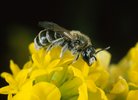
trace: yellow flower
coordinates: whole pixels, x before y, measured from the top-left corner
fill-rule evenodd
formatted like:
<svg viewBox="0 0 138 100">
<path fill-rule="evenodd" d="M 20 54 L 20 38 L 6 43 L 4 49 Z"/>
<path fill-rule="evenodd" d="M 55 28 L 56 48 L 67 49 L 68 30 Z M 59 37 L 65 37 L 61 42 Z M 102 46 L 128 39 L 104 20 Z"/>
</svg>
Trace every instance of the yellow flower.
<svg viewBox="0 0 138 100">
<path fill-rule="evenodd" d="M 138 42 L 135 47 L 131 48 L 127 55 L 117 64 L 115 64 L 111 65 L 110 71 L 112 76 L 116 79 L 117 77 L 121 75 L 122 76 L 127 80 L 137 84 L 138 82 L 138 78 L 136 76 L 138 73 L 138 66 L 137 68 L 138 64 Z"/>
<path fill-rule="evenodd" d="M 14 96 L 12 100 L 52 100 L 54 97 L 54 100 L 60 100 L 61 95 L 59 89 L 54 85 L 50 83 L 46 82 L 40 82 L 34 85 L 30 84 L 33 82 L 27 82 L 24 86 L 22 90 L 23 91 L 21 91 Z"/>
<path fill-rule="evenodd" d="M 115 83 L 111 91 L 111 93 L 109 97 L 113 99 L 114 98 L 121 98 L 123 100 L 135 100 L 131 98 L 135 98 L 138 96 L 136 96 L 138 88 L 138 76 L 137 78 L 138 74 L 138 42 L 135 47 L 131 48 L 126 56 L 117 64 L 113 64 L 111 65 L 109 71 L 110 69 L 110 83 L 111 81 L 110 85 L 107 86 L 110 87 L 114 84 L 112 83 Z M 121 76 L 121 80 L 116 83 L 116 82 Z M 115 90 L 114 88 L 117 87 L 118 85 L 119 90 L 116 88 Z M 122 79 L 122 83 L 121 81 Z"/>
<path fill-rule="evenodd" d="M 107 93 L 108 96 L 108 99 L 111 100 L 126 100 L 126 98 L 128 91 L 128 85 L 125 79 L 124 78 L 120 76 L 120 77 L 117 78 L 119 79 L 115 80 L 117 81 L 112 84 L 113 85 L 108 95 Z"/>
<path fill-rule="evenodd" d="M 25 83 L 28 79 L 28 76 L 29 70 L 25 69 L 20 70 L 20 69 L 11 59 L 10 64 L 10 68 L 12 72 L 12 74 L 5 72 L 4 71 L 1 75 L 1 77 L 3 77 L 9 85 L 5 86 L 1 88 L 0 89 L 0 93 L 4 94 L 8 94 L 8 100 L 11 100 L 12 99 L 12 95 L 14 95 L 18 93 L 21 89 L 21 88 Z"/>
<path fill-rule="evenodd" d="M 136 46 L 131 49 L 128 54 L 127 57 L 129 64 L 130 68 L 128 74 L 128 80 L 133 83 L 137 85 L 138 87 L 138 76 L 137 78 L 138 72 L 138 44 L 137 42 Z"/>
<path fill-rule="evenodd" d="M 12 74 L 5 72 L 1 73 L 1 77 L 5 79 L 8 85 L 0 88 L 0 94 L 8 94 L 8 100 L 131 100 L 136 99 L 138 92 L 138 77 L 137 79 L 138 71 L 138 44 L 130 50 L 126 56 L 117 64 L 111 64 L 110 66 L 110 61 L 111 57 L 110 53 L 106 51 L 99 52 L 96 56 L 97 60 L 92 66 L 88 66 L 86 62 L 81 57 L 73 64 L 74 56 L 68 51 L 64 54 L 62 58 L 59 57 L 61 51 L 61 47 L 58 46 L 54 48 L 47 53 L 45 49 L 36 50 L 32 42 L 29 46 L 31 57 L 31 59 L 20 69 L 11 59 L 10 63 L 10 67 Z"/>
<path fill-rule="evenodd" d="M 57 47 L 53 48 L 50 52 L 46 53 L 45 49 L 35 50 L 33 42 L 29 47 L 30 52 L 32 57 L 32 59 L 25 64 L 22 69 L 19 69 L 19 67 L 11 61 L 10 67 L 11 65 L 12 74 L 7 73 L 5 72 L 0 75 L 10 84 L 8 86 L 0 88 L 0 93 L 9 95 L 7 99 L 12 100 L 10 99 L 16 100 L 61 100 L 59 99 L 66 100 L 90 100 L 93 98 L 96 100 L 107 100 L 106 94 L 105 93 L 103 89 L 104 89 L 108 81 L 108 77 L 109 77 L 108 71 L 107 71 L 110 60 L 110 55 L 108 52 L 104 51 L 100 52 L 97 56 L 98 61 L 96 62 L 90 67 L 84 62 L 82 58 L 78 58 L 80 59 L 74 63 L 71 62 L 75 59 L 73 55 L 71 55 L 70 51 L 65 52 L 65 53 L 61 59 L 59 56 L 61 49 L 61 47 Z M 103 57 L 106 56 L 106 59 Z M 102 83 L 100 82 L 105 81 Z"/>
<path fill-rule="evenodd" d="M 138 100 L 138 90 L 133 90 L 129 91 L 127 98 L 127 100 Z"/>
</svg>

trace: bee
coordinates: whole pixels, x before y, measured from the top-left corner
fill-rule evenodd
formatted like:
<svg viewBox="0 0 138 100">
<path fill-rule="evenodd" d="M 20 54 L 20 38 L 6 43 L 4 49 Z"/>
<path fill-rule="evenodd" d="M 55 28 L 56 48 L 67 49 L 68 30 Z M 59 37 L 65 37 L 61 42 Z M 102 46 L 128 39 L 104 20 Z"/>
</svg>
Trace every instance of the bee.
<svg viewBox="0 0 138 100">
<path fill-rule="evenodd" d="M 35 37 L 34 42 L 36 49 L 45 48 L 46 48 L 46 53 L 54 47 L 58 45 L 62 47 L 60 55 L 60 59 L 62 57 L 66 50 L 70 50 L 73 55 L 74 55 L 74 59 L 73 62 L 77 61 L 80 55 L 81 55 L 84 61 L 90 66 L 97 60 L 96 58 L 96 54 L 101 51 L 109 49 L 109 47 L 102 49 L 101 49 L 98 51 L 96 51 L 96 50 L 92 44 L 90 38 L 84 34 L 79 31 L 73 30 L 70 31 L 52 22 L 40 22 L 39 25 L 44 29 L 40 31 L 38 35 Z"/>
</svg>

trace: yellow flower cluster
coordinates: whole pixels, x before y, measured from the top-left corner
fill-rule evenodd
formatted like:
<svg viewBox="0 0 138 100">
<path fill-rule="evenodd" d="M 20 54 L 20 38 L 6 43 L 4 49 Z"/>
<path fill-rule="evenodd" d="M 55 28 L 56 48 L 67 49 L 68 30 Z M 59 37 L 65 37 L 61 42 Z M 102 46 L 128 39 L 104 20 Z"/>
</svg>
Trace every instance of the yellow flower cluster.
<svg viewBox="0 0 138 100">
<path fill-rule="evenodd" d="M 138 100 L 138 44 L 130 50 L 126 56 L 117 64 L 110 65 L 110 61 L 111 57 L 110 53 L 106 51 L 101 51 L 96 55 L 97 61 L 90 67 L 85 63 L 81 57 L 74 64 L 72 62 L 74 58 L 69 51 L 65 52 L 62 58 L 58 58 L 62 47 L 57 47 L 53 48 L 50 52 L 46 53 L 44 48 L 37 51 L 34 47 L 33 42 L 29 47 L 31 54 L 31 60 L 26 63 L 21 70 L 11 59 L 10 63 L 10 67 L 12 74 L 5 72 L 1 73 L 1 77 L 4 78 L 8 85 L 0 88 L 0 94 L 8 94 L 8 100 Z"/>
</svg>

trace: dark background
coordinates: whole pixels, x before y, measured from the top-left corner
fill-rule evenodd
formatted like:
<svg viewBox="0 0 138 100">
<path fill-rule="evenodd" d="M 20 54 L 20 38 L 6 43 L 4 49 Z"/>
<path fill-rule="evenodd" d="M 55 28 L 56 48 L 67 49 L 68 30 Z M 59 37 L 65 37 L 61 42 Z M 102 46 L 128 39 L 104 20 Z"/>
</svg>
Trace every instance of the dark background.
<svg viewBox="0 0 138 100">
<path fill-rule="evenodd" d="M 0 60 L 0 73 L 4 71 L 9 71 L 9 60 L 12 59 L 21 67 L 29 58 L 29 54 L 28 47 L 29 43 L 33 42 L 34 38 L 41 29 L 37 26 L 39 21 L 51 21 L 56 23 L 70 30 L 75 29 L 85 33 L 91 38 L 93 44 L 96 48 L 100 47 L 103 48 L 108 46 L 112 46 L 109 51 L 112 55 L 112 63 L 117 63 L 127 52 L 131 47 L 135 45 L 138 40 L 138 9 L 136 1 L 131 0 L 127 1 L 117 0 L 64 0 L 66 1 L 61 0 L 57 0 L 53 1 L 51 0 L 43 2 L 39 1 L 40 2 L 35 2 L 35 0 L 31 2 L 27 2 L 17 1 L 16 2 L 6 1 L 0 4 Z M 0 78 L 0 87 L 5 85 L 5 82 Z M 5 99 L 1 97 L 0 100 Z"/>
</svg>

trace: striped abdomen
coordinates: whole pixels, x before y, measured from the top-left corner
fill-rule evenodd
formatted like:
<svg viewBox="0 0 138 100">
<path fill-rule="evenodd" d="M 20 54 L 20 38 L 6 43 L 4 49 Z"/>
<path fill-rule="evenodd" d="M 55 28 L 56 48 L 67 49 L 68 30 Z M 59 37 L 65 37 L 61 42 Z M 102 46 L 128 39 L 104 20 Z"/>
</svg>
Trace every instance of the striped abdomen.
<svg viewBox="0 0 138 100">
<path fill-rule="evenodd" d="M 39 33 L 34 40 L 35 46 L 37 49 L 42 48 L 40 47 L 45 47 L 51 44 L 53 41 L 63 37 L 62 35 L 52 30 L 43 30 L 39 32 Z"/>
</svg>

